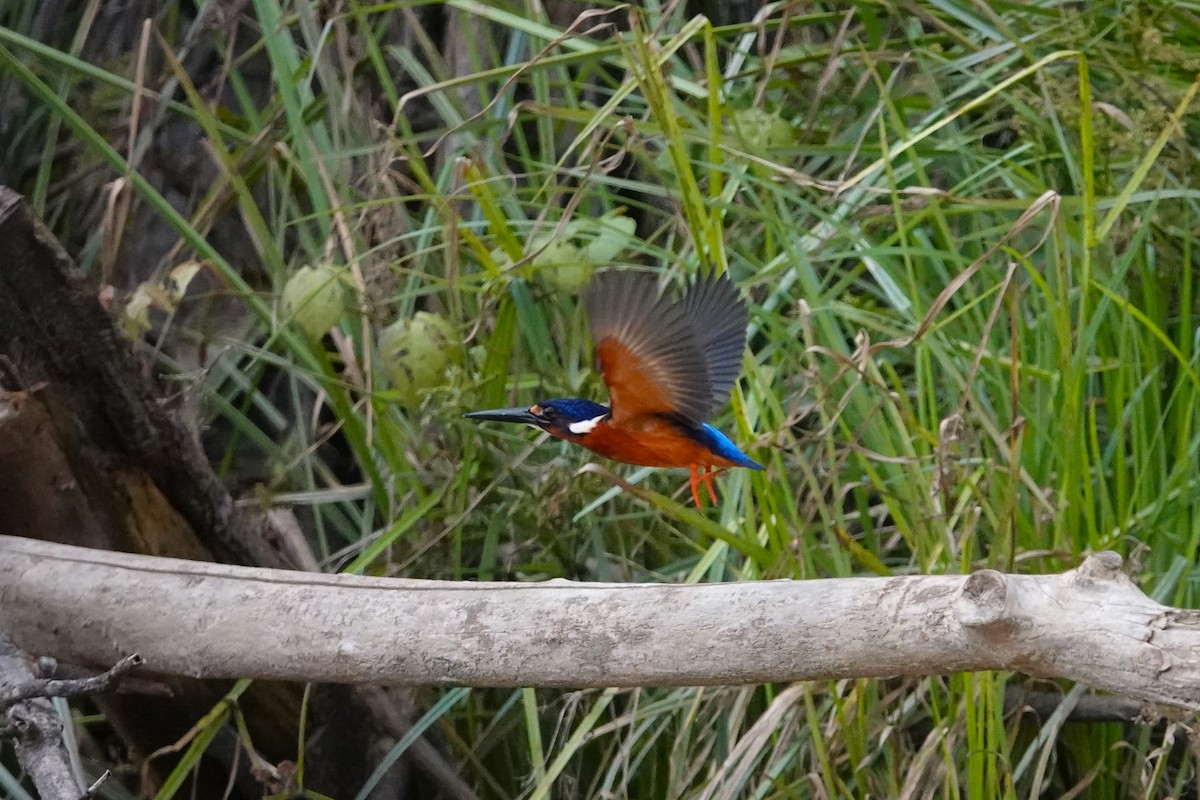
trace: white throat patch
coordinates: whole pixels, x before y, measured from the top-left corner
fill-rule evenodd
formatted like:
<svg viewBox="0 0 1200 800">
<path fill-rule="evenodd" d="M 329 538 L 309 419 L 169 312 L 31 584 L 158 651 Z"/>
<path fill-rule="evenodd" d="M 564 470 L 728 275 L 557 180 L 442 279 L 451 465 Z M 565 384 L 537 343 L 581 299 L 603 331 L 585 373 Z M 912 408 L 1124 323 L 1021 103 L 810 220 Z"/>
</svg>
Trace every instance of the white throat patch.
<svg viewBox="0 0 1200 800">
<path fill-rule="evenodd" d="M 568 424 L 568 429 L 572 434 L 581 435 L 591 432 L 600 422 L 608 416 L 607 413 L 593 418 Z"/>
</svg>

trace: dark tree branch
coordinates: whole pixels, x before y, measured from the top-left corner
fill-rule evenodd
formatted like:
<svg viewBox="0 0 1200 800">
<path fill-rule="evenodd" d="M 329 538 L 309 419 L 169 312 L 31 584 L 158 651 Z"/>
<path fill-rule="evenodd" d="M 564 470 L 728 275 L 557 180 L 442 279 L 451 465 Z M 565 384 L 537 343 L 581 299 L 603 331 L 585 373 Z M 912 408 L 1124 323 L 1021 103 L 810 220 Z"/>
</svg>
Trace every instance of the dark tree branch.
<svg viewBox="0 0 1200 800">
<path fill-rule="evenodd" d="M 85 280 L 54 237 L 19 194 L 0 185 L 0 242 L 4 242 L 5 262 L 0 274 L 0 356 L 11 362 L 10 377 L 14 373 L 24 385 L 0 387 L 14 393 L 41 385 L 37 395 L 53 408 L 70 412 L 52 415 L 63 436 L 70 436 L 64 417 L 72 417 L 73 429 L 82 432 L 95 455 L 97 472 L 136 472 L 139 477 L 128 480 L 152 484 L 218 558 L 226 562 L 287 568 L 299 567 L 290 544 L 262 515 L 252 515 L 237 507 L 209 464 L 194 434 L 164 405 L 160 390 L 130 345 L 112 323 Z"/>
<path fill-rule="evenodd" d="M 1084 695 L 1076 701 L 1065 721 L 1075 723 L 1108 722 L 1132 722 L 1152 720 L 1158 715 L 1150 704 L 1122 696 L 1106 695 Z M 1009 685 L 1005 692 L 1005 714 L 1018 711 L 1031 713 L 1044 720 L 1058 710 L 1064 699 L 1064 691 L 1031 690 L 1027 687 Z"/>
<path fill-rule="evenodd" d="M 289 569 L 317 569 L 297 527 L 280 524 L 281 517 L 236 505 L 201 450 L 194 432 L 174 411 L 148 365 L 116 329 L 98 300 L 96 288 L 78 271 L 57 241 L 17 193 L 0 185 L 0 235 L 4 263 L 0 273 L 0 501 L 0 531 L 40 539 L 51 538 L 95 548 Z M 311 788 L 339 797 L 354 792 L 373 768 L 371 737 L 388 729 L 379 711 L 361 697 L 359 688 L 317 686 L 314 699 L 336 695 L 338 702 L 314 702 L 313 707 L 330 711 L 308 719 L 323 735 L 310 738 L 306 772 Z M 119 693 L 97 700 L 131 747 L 142 752 L 154 751 L 182 717 L 181 711 L 214 702 L 221 689 L 175 676 L 167 680 L 173 698 L 130 703 Z M 293 752 L 298 701 L 297 687 L 254 686 L 244 699 L 247 709 L 271 710 L 261 716 L 272 719 L 255 743 L 277 758 Z M 437 782 L 448 768 L 436 769 L 437 751 L 414 748 L 407 757 Z"/>
<path fill-rule="evenodd" d="M 136 653 L 119 660 L 111 669 L 92 677 L 77 679 L 52 679 L 32 678 L 22 684 L 5 688 L 0 684 L 0 710 L 21 701 L 33 698 L 71 697 L 86 696 L 115 690 L 125 675 L 135 668 L 144 664 L 143 659 Z"/>
</svg>

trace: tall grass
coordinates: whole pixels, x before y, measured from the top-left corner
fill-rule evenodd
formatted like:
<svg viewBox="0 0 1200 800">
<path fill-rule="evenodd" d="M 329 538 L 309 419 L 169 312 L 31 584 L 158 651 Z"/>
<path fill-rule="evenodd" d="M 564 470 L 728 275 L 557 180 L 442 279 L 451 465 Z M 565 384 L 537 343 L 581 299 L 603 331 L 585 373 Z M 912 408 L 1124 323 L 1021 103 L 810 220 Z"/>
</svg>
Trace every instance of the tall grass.
<svg viewBox="0 0 1200 800">
<path fill-rule="evenodd" d="M 136 82 L 130 62 L 89 63 L 74 36 L 48 47 L 27 37 L 28 14 L 14 9 L 0 30 L 0 64 L 28 103 L 24 124 L 9 126 L 2 163 L 69 242 L 96 220 L 95 184 L 70 180 L 73 171 L 128 179 L 132 207 L 184 246 L 155 256 L 164 270 L 189 253 L 204 263 L 212 288 L 238 297 L 236 337 L 188 303 L 171 311 L 161 353 L 225 437 L 215 459 L 267 501 L 301 507 L 328 568 L 443 579 L 697 581 L 964 572 L 982 566 L 1025 572 L 1064 570 L 1098 548 L 1122 551 L 1141 584 L 1164 603 L 1195 605 L 1200 534 L 1196 232 L 1199 222 L 1194 104 L 1199 25 L 1187 5 L 919 3 L 905 9 L 865 2 L 831 8 L 772 4 L 745 22 L 718 28 L 678 4 L 594 10 L 571 25 L 534 3 L 347 4 L 333 17 L 305 3 L 254 2 L 236 44 L 228 27 L 206 34 L 228 58 L 201 80 L 184 68 L 185 28 L 172 4 L 155 21 L 153 81 Z M 480 690 L 435 706 L 453 758 L 483 797 L 1173 797 L 1195 784 L 1194 763 L 1171 746 L 1191 733 L 1179 721 L 1133 724 L 1071 722 L 1069 685 L 1035 684 L 1065 697 L 1061 718 L 1038 721 L 1005 702 L 1024 675 L 984 674 L 737 688 L 565 692 Z M 675 282 L 704 269 L 728 269 L 751 300 L 751 332 L 743 380 L 717 422 L 768 469 L 722 476 L 720 507 L 692 512 L 680 474 L 615 466 L 531 431 L 471 425 L 461 412 L 564 395 L 604 396 L 592 367 L 578 293 L 593 268 L 640 266 L 659 268 Z M 130 109 L 165 84 L 179 87 L 136 135 L 153 139 L 170 122 L 199 128 L 212 184 L 198 187 L 182 215 L 171 208 L 151 156 L 110 144 Z M 303 265 L 334 265 L 343 309 L 323 343 L 303 336 L 276 299 Z M 208 233 L 233 219 L 252 256 L 237 264 Z M 81 263 L 99 274 L 98 248 L 80 247 Z"/>
</svg>

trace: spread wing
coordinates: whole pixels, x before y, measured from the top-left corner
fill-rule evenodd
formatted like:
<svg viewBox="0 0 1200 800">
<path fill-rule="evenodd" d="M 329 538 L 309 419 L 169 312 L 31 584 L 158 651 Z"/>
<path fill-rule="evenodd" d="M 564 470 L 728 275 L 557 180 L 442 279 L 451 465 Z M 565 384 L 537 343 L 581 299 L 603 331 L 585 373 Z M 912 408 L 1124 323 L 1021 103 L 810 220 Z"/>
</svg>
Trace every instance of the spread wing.
<svg viewBox="0 0 1200 800">
<path fill-rule="evenodd" d="M 586 301 L 596 360 L 610 393 L 612 413 L 615 422 L 654 412 L 675 414 L 698 426 L 707 418 L 712 408 L 713 390 L 709 375 L 708 362 L 700 346 L 695 329 L 682 303 L 672 302 L 659 292 L 655 278 L 649 273 L 609 270 L 597 274 L 588 286 Z"/>
<path fill-rule="evenodd" d="M 701 277 L 692 284 L 681 302 L 685 316 L 690 320 L 697 345 L 705 360 L 711 388 L 709 415 L 724 406 L 741 371 L 742 361 L 747 335 L 748 313 L 746 303 L 727 272 L 720 276 L 710 275 Z"/>
</svg>

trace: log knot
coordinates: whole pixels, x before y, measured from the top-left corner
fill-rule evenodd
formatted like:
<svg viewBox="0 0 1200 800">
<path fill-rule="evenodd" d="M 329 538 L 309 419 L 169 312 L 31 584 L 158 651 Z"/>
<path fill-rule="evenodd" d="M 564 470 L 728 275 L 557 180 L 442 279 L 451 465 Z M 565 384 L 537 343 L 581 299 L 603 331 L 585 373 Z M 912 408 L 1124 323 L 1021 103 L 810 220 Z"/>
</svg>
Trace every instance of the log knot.
<svg viewBox="0 0 1200 800">
<path fill-rule="evenodd" d="M 1100 551 L 1087 557 L 1079 567 L 1074 572 L 1074 583 L 1081 588 L 1093 588 L 1096 584 L 1107 583 L 1118 583 L 1124 575 L 1122 571 L 1123 559 L 1118 553 L 1111 551 Z"/>
<path fill-rule="evenodd" d="M 27 747 L 36 746 L 45 742 L 56 743 L 61 742 L 62 722 L 58 715 L 52 711 L 48 701 L 36 700 L 17 704 L 9 709 L 6 716 L 21 743 Z"/>
<path fill-rule="evenodd" d="M 954 602 L 954 611 L 960 623 L 965 627 L 975 629 L 993 629 L 1001 625 L 1009 625 L 1011 621 L 1007 610 L 1008 600 L 1008 585 L 1004 575 L 994 570 L 982 570 L 968 576 Z"/>
</svg>

